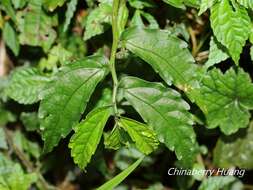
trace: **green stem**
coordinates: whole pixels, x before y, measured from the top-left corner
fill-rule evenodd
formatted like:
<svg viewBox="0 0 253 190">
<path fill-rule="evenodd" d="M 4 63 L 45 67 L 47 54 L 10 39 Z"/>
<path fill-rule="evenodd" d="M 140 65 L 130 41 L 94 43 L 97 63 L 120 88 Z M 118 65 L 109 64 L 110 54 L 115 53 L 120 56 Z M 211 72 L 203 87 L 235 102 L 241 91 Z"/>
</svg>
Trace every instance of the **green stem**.
<svg viewBox="0 0 253 190">
<path fill-rule="evenodd" d="M 113 93 L 112 102 L 114 107 L 114 111 L 115 115 L 118 115 L 118 112 L 116 98 L 118 87 L 118 80 L 115 67 L 115 62 L 117 50 L 118 45 L 119 41 L 119 37 L 118 26 L 117 21 L 118 23 L 118 13 L 120 0 L 114 0 L 113 3 L 113 10 L 112 21 L 113 39 L 112 49 L 111 51 L 110 62 L 109 64 L 112 77 L 113 81 Z"/>
</svg>

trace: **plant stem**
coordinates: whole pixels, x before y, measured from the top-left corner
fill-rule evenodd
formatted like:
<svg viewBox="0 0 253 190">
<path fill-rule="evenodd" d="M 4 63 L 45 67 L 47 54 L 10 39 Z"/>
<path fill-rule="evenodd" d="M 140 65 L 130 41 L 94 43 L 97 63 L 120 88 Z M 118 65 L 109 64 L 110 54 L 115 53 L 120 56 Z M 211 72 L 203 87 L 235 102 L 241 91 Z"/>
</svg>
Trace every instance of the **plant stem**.
<svg viewBox="0 0 253 190">
<path fill-rule="evenodd" d="M 118 13 L 120 0 L 114 0 L 113 3 L 113 8 L 112 23 L 113 37 L 113 41 L 109 65 L 113 81 L 113 94 L 112 101 L 114 108 L 114 114 L 118 116 L 118 112 L 116 98 L 118 86 L 118 81 L 115 66 L 115 62 L 117 50 L 119 40 L 118 23 L 117 25 L 118 19 Z"/>
</svg>

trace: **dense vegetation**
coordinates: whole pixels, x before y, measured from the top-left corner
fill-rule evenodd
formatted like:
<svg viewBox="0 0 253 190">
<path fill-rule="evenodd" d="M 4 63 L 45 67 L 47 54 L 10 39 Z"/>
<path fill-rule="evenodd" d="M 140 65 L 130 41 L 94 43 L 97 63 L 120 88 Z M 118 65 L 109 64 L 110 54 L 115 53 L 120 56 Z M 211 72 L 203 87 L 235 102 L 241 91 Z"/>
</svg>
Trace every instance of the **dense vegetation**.
<svg viewBox="0 0 253 190">
<path fill-rule="evenodd" d="M 253 0 L 85 0 L 0 0 L 0 190 L 54 189 L 65 190 L 91 189 L 108 190 L 114 189 L 121 190 L 133 189 L 164 190 L 178 189 L 183 190 L 216 190 L 220 189 L 231 190 L 253 189 L 253 125 L 252 121 L 253 99 Z M 194 175 L 168 175 L 169 168 L 188 169 L 198 171 L 208 169 L 216 172 L 209 176 L 202 173 Z M 246 169 L 245 175 L 223 175 L 217 171 L 221 169 Z"/>
</svg>

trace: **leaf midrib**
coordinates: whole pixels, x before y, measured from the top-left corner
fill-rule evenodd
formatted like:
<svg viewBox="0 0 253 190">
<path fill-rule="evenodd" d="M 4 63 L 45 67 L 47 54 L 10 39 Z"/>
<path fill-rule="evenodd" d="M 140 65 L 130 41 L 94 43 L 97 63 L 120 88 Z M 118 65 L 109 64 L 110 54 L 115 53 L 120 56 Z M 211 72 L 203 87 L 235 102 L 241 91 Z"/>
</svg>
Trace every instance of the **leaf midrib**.
<svg viewBox="0 0 253 190">
<path fill-rule="evenodd" d="M 171 68 L 179 77 L 182 83 L 183 82 L 185 83 L 183 84 L 188 84 L 188 83 L 183 77 L 172 65 L 168 63 L 166 59 L 165 59 L 161 56 L 155 52 L 149 49 L 146 49 L 141 47 L 134 44 L 129 41 L 126 42 L 131 46 L 136 47 L 134 48 L 138 48 L 149 53 L 151 52 L 152 53 L 166 63 L 167 63 L 166 66 Z M 170 75 L 172 79 L 172 81 L 175 81 L 175 78 L 174 77 Z M 158 64 L 157 67 L 159 67 Z M 167 82 L 167 79 L 166 80 Z"/>
<path fill-rule="evenodd" d="M 56 114 L 52 114 L 52 113 L 49 115 L 57 115 L 57 120 L 56 124 L 57 122 L 56 126 L 58 126 L 62 119 L 62 117 L 60 117 L 64 112 L 65 114 L 65 110 L 71 99 L 76 92 L 89 80 L 94 76 L 102 70 L 99 70 L 97 71 L 90 76 L 82 83 L 81 82 L 81 86 L 80 84 L 69 97 L 66 102 L 67 102 L 64 106 L 61 112 L 62 113 Z M 65 137 L 66 135 L 64 131 L 60 130 L 59 129 L 60 134 L 64 133 L 63 136 Z M 73 72 L 80 69 L 85 69 L 83 68 L 79 68 L 77 69 L 69 71 L 72 72 Z M 68 73 L 69 73 L 70 72 L 65 72 L 67 73 L 64 73 L 64 75 Z"/>
<path fill-rule="evenodd" d="M 147 102 L 138 97 L 131 93 L 132 92 L 127 91 L 130 95 L 143 102 L 148 105 L 160 115 L 163 119 L 169 123 L 171 123 L 165 118 L 167 117 L 164 117 L 162 113 L 157 109 L 153 106 Z M 177 137 L 177 139 L 181 139 L 180 138 L 179 132 L 175 129 L 172 131 L 174 131 Z M 170 125 L 171 128 L 176 128 L 172 126 L 174 125 Z M 178 146 L 174 143 L 173 142 L 174 146 Z M 190 139 L 192 138 L 189 138 L 190 142 L 191 140 Z"/>
<path fill-rule="evenodd" d="M 148 138 L 145 136 L 140 134 L 139 131 L 135 130 L 136 125 L 135 127 L 131 127 L 126 124 L 124 120 L 125 119 L 121 120 L 121 123 L 128 129 L 135 131 L 136 135 L 140 138 L 138 138 L 142 143 L 139 144 L 145 144 L 145 146 L 152 150 L 153 148 L 149 143 L 144 140 L 144 139 Z M 135 143 L 137 143 L 136 139 L 135 138 Z M 148 140 L 150 140 L 149 137 Z M 145 152 L 147 152 L 146 150 Z"/>
<path fill-rule="evenodd" d="M 87 141 L 86 146 L 88 146 L 88 144 L 92 144 L 88 142 L 91 142 L 92 136 L 93 138 L 94 132 L 97 130 L 92 130 L 89 136 L 88 137 L 88 141 L 87 139 L 86 143 Z M 100 126 L 97 128 L 101 129 L 99 127 L 103 126 L 101 125 L 108 116 L 108 114 L 104 114 L 104 117 L 101 119 L 100 120 L 97 126 Z M 85 160 L 83 161 L 89 162 L 89 160 L 88 160 L 86 155 L 88 154 L 85 154 L 87 152 L 84 151 L 84 154 L 82 154 L 83 155 Z M 78 131 L 75 132 L 78 133 Z M 94 154 L 93 152 L 92 156 Z M 80 152 L 78 153 L 81 154 Z M 83 167 L 85 167 L 84 165 Z M 81 132 L 81 129 L 80 130 Z"/>
</svg>

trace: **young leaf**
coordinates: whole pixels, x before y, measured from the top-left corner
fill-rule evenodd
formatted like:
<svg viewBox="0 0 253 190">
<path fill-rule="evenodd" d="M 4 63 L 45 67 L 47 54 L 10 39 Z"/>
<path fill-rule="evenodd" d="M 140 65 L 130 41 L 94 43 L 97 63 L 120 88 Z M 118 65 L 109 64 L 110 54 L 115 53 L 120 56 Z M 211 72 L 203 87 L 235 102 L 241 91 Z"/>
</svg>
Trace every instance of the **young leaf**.
<svg viewBox="0 0 253 190">
<path fill-rule="evenodd" d="M 251 0 L 237 0 L 238 3 L 247 8 L 253 9 L 253 1 Z"/>
<path fill-rule="evenodd" d="M 48 152 L 52 150 L 54 146 L 56 146 L 61 138 L 66 136 L 71 131 L 72 127 L 78 123 L 81 114 L 85 109 L 87 103 L 96 86 L 105 76 L 108 72 L 108 69 L 106 65 L 107 61 L 104 57 L 98 56 L 92 56 L 87 58 L 65 66 L 63 67 L 61 72 L 57 74 L 56 78 L 48 85 L 48 89 L 42 98 L 39 110 L 39 116 L 42 120 L 41 121 L 41 128 L 43 131 L 42 135 L 45 142 L 44 147 L 44 152 Z"/>
<path fill-rule="evenodd" d="M 112 190 L 117 186 L 129 175 L 135 170 L 142 161 L 143 160 L 143 156 L 142 158 L 140 158 L 130 166 L 122 172 L 109 181 L 107 182 L 103 185 L 96 189 L 99 190 Z"/>
<path fill-rule="evenodd" d="M 237 167 L 247 169 L 253 169 L 253 162 L 252 158 L 253 154 L 253 124 L 252 121 L 247 131 L 240 131 L 234 135 L 230 136 L 224 136 L 218 140 L 214 152 L 214 163 L 219 167 L 226 168 Z"/>
<path fill-rule="evenodd" d="M 95 9 L 90 12 L 87 18 L 85 25 L 84 40 L 87 40 L 97 35 L 104 33 L 107 28 L 108 28 L 106 24 L 110 24 L 111 22 L 112 9 L 112 5 L 108 3 L 101 3 L 98 8 Z"/>
<path fill-rule="evenodd" d="M 160 75 L 167 84 L 171 85 L 171 82 L 179 88 L 185 91 L 187 91 L 193 87 L 196 81 L 195 80 L 198 74 L 197 66 L 193 64 L 194 60 L 192 56 L 187 48 L 187 44 L 183 41 L 174 36 L 170 35 L 166 31 L 151 29 L 131 28 L 123 33 L 122 40 L 127 49 L 128 49 L 151 65 L 156 72 Z"/>
<path fill-rule="evenodd" d="M 6 89 L 6 93 L 9 97 L 22 104 L 31 104 L 35 103 L 39 101 L 39 95 L 44 89 L 46 85 L 47 84 L 51 81 L 50 77 L 46 77 L 46 76 L 40 73 L 38 69 L 30 67 L 22 67 L 17 69 L 11 74 L 11 78 L 8 86 Z"/>
<path fill-rule="evenodd" d="M 239 60 L 242 49 L 246 41 L 249 37 L 249 36 L 251 29 L 251 21 L 246 9 L 241 6 L 237 5 L 235 5 L 235 3 L 233 8 L 229 1 L 230 0 L 222 0 L 214 5 L 211 10 L 211 25 L 214 33 L 218 41 L 222 43 L 228 50 L 232 58 L 235 62 L 237 64 Z"/>
<path fill-rule="evenodd" d="M 158 140 L 157 140 L 155 132 L 148 126 L 139 122 L 126 118 L 120 118 L 118 125 L 127 131 L 131 138 L 136 144 L 136 147 L 142 152 L 147 155 L 154 151 L 158 146 Z"/>
<path fill-rule="evenodd" d="M 87 115 L 86 119 L 80 123 L 75 127 L 75 133 L 71 138 L 69 145 L 71 149 L 71 156 L 73 157 L 74 161 L 80 168 L 85 169 L 85 168 L 90 161 L 93 154 L 94 154 L 99 143 L 103 132 L 103 129 L 110 115 L 111 111 L 111 107 L 105 107 L 107 108 L 102 108 L 96 109 L 91 112 Z"/>
<path fill-rule="evenodd" d="M 54 24 L 53 21 L 53 17 L 48 16 L 43 10 L 42 7 L 42 0 L 30 0 L 27 9 L 21 11 L 17 13 L 17 23 L 19 31 L 21 32 L 19 36 L 20 43 L 25 45 L 36 46 L 40 46 L 45 50 L 43 51 L 48 51 L 53 43 L 54 43 L 56 37 L 56 33 L 54 29 L 53 28 Z"/>
<path fill-rule="evenodd" d="M 253 108 L 253 100 L 250 95 L 253 94 L 253 86 L 250 78 L 248 74 L 241 69 L 236 73 L 232 68 L 223 75 L 218 69 L 214 69 L 209 72 L 204 78 L 200 90 L 200 94 L 197 98 L 197 103 L 204 113 L 205 113 L 209 129 L 210 128 L 214 128 L 219 126 L 222 132 L 228 135 L 236 132 L 240 128 L 245 128 L 249 122 L 250 114 L 248 110 Z"/>
<path fill-rule="evenodd" d="M 59 6 L 60 7 L 64 5 L 62 4 L 64 4 L 66 0 L 43 0 L 43 3 L 46 8 L 51 11 L 53 11 Z"/>
<path fill-rule="evenodd" d="M 180 94 L 173 90 L 165 88 L 162 84 L 158 83 L 153 83 L 142 80 L 137 78 L 131 77 L 124 77 L 121 82 L 121 87 L 123 91 L 124 96 L 142 117 L 148 125 L 153 127 L 157 134 L 159 141 L 163 143 L 171 150 L 175 150 L 178 159 L 182 160 L 185 165 L 190 166 L 195 158 L 196 145 L 195 138 L 195 134 L 192 127 L 193 122 L 191 114 L 188 111 L 190 107 L 180 96 Z"/>
<path fill-rule="evenodd" d="M 104 136 L 104 144 L 106 149 L 111 149 L 118 150 L 121 146 L 121 134 L 120 134 L 122 129 L 121 129 L 117 127 L 116 128 L 112 130 L 110 134 L 105 133 Z"/>
<path fill-rule="evenodd" d="M 117 150 L 123 146 L 125 146 L 129 148 L 130 146 L 133 142 L 131 138 L 127 132 L 122 128 L 117 125 L 116 125 L 110 133 L 105 133 L 104 136 L 104 144 L 106 149 L 110 149 Z M 138 152 L 137 149 L 136 151 Z"/>
<path fill-rule="evenodd" d="M 227 52 L 226 53 L 226 48 L 225 48 L 213 37 L 212 37 L 210 42 L 210 46 L 208 60 L 205 64 L 205 67 L 208 68 L 229 58 L 229 56 Z"/>
<path fill-rule="evenodd" d="M 44 70 L 50 71 L 57 72 L 59 64 L 60 65 L 62 66 L 69 63 L 71 63 L 71 59 L 73 58 L 73 53 L 67 50 L 60 44 L 59 44 L 50 49 L 50 50 L 47 55 L 47 58 L 42 58 L 39 63 L 38 65 L 39 69 L 43 71 Z"/>
<path fill-rule="evenodd" d="M 67 12 L 66 13 L 64 27 L 63 31 L 66 32 L 73 16 L 74 16 L 74 12 L 75 12 L 77 6 L 78 0 L 71 0 L 68 4 Z"/>
<path fill-rule="evenodd" d="M 206 10 L 212 7 L 217 1 L 218 0 L 201 0 L 199 14 L 198 12 L 199 15 L 203 14 Z"/>
<path fill-rule="evenodd" d="M 3 38 L 8 47 L 12 50 L 15 56 L 17 56 L 19 53 L 20 46 L 19 45 L 19 41 L 16 33 L 12 26 L 8 23 L 10 22 L 6 22 L 4 26 L 3 33 Z"/>
<path fill-rule="evenodd" d="M 231 176 L 213 176 L 215 177 L 210 177 L 204 180 L 198 189 L 199 190 L 216 190 L 223 189 L 229 185 L 230 185 L 238 180 L 235 177 Z"/>
</svg>

